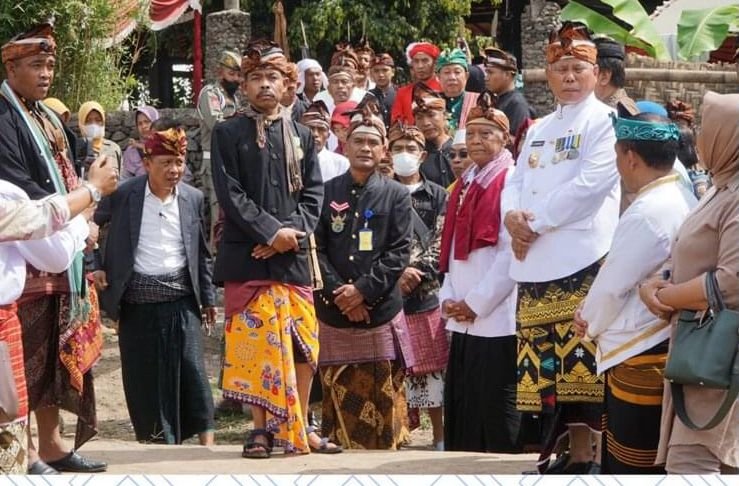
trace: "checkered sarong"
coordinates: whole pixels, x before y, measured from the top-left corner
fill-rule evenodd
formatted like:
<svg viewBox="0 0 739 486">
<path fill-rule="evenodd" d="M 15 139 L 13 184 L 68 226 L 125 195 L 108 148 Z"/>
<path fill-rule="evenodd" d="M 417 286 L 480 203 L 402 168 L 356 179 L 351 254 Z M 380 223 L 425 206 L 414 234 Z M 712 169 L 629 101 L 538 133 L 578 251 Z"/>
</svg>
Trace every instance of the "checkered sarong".
<svg viewBox="0 0 739 486">
<path fill-rule="evenodd" d="M 188 269 L 184 268 L 171 273 L 156 275 L 147 275 L 136 272 L 133 273 L 123 298 L 126 303 L 143 304 L 172 302 L 192 294 L 193 292 Z"/>
</svg>

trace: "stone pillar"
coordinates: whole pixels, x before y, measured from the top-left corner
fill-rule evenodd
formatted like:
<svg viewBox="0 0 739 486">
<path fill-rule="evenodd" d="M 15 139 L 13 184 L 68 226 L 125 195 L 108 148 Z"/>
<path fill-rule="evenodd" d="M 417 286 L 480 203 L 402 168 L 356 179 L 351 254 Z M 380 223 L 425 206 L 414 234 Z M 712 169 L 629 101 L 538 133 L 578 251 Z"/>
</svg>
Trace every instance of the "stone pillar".
<svg viewBox="0 0 739 486">
<path fill-rule="evenodd" d="M 205 83 L 211 82 L 216 79 L 218 58 L 223 50 L 232 50 L 240 54 L 245 50 L 251 36 L 250 14 L 236 9 L 213 12 L 206 17 L 205 54 Z M 226 2 L 226 4 L 233 3 L 238 7 L 238 1 L 234 2 Z"/>
<path fill-rule="evenodd" d="M 240 9 L 239 4 L 239 0 L 224 0 L 224 10 L 238 10 Z"/>
<path fill-rule="evenodd" d="M 521 18 L 521 38 L 523 61 L 525 69 L 546 68 L 546 49 L 549 33 L 560 26 L 559 15 L 561 10 L 557 3 L 548 0 L 535 18 L 531 17 L 531 5 L 526 5 Z M 524 88 L 524 93 L 528 101 L 536 110 L 538 116 L 546 115 L 554 109 L 555 101 L 546 83 L 528 83 Z"/>
</svg>

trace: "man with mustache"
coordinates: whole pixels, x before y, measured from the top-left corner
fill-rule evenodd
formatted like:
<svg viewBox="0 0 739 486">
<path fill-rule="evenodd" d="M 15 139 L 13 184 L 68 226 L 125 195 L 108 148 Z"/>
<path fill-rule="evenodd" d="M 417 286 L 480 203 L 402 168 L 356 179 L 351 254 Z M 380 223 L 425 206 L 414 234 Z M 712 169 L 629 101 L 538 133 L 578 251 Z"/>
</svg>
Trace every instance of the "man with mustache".
<svg viewBox="0 0 739 486">
<path fill-rule="evenodd" d="M 350 164 L 349 170 L 325 184 L 326 195 L 316 231 L 319 261 L 324 283 L 323 289 L 315 292 L 317 314 L 320 321 L 320 371 L 323 388 L 322 430 L 333 440 L 339 441 L 344 448 L 396 450 L 408 435 L 404 387 L 405 369 L 415 364 L 406 321 L 403 315 L 403 299 L 397 282 L 409 263 L 411 236 L 411 198 L 408 190 L 400 184 L 377 173 L 377 167 L 387 152 L 387 134 L 374 97 L 369 94 L 351 115 L 346 151 Z"/>
<path fill-rule="evenodd" d="M 82 251 L 77 253 L 69 270 L 58 274 L 44 273 L 29 265 L 23 294 L 18 300 L 18 314 L 21 322 L 29 403 L 30 410 L 34 411 L 38 425 L 39 447 L 38 451 L 29 443 L 29 472 L 33 474 L 54 474 L 58 471 L 87 473 L 106 471 L 106 463 L 85 459 L 75 451 L 96 434 L 95 400 L 91 369 L 100 354 L 102 339 L 96 294 L 85 278 Z M 56 65 L 56 44 L 51 23 L 44 23 L 10 40 L 2 46 L 2 59 L 7 75 L 0 92 L 0 178 L 19 186 L 31 199 L 38 200 L 56 193 L 65 194 L 82 186 L 88 187 L 95 201 L 99 201 L 101 193 L 78 178 L 74 164 L 74 146 L 59 118 L 40 102 L 47 97 Z M 61 437 L 59 427 L 59 411 L 60 407 L 79 416 L 74 450 L 70 452 Z M 94 239 L 88 239 L 88 246 L 94 243 Z"/>
<path fill-rule="evenodd" d="M 248 102 L 241 114 L 216 126 L 212 144 L 214 185 L 225 216 L 224 227 L 215 266 L 215 281 L 224 283 L 226 316 L 224 362 L 221 385 L 226 397 L 251 405 L 254 427 L 243 447 L 242 456 L 248 458 L 269 458 L 275 443 L 287 453 L 336 453 L 342 450 L 318 436 L 307 420 L 309 393 L 318 358 L 317 324 L 311 290 L 318 284 L 311 256 L 310 235 L 316 227 L 323 200 L 323 183 L 313 137 L 309 129 L 293 121 L 280 103 L 291 70 L 283 52 L 274 42 L 256 41 L 250 44 L 242 60 L 243 90 Z"/>
<path fill-rule="evenodd" d="M 603 378 L 597 374 L 594 345 L 580 340 L 572 331 L 575 308 L 587 293 L 611 244 L 618 220 L 620 194 L 614 148 L 615 138 L 611 120 L 613 110 L 598 100 L 594 92 L 599 73 L 596 48 L 585 25 L 567 22 L 560 30 L 552 32 L 547 50 L 547 81 L 558 102 L 557 109 L 530 127 L 513 176 L 505 188 L 502 203 L 505 226 L 512 238 L 513 258 L 509 274 L 518 284 L 517 324 L 518 360 L 517 406 L 519 411 L 533 413 L 542 417 L 550 432 L 543 438 L 541 464 L 546 464 L 559 438 L 569 436 L 569 453 L 548 470 L 569 474 L 586 474 L 598 471 L 599 457 L 592 452 L 600 430 L 604 385 Z"/>
<path fill-rule="evenodd" d="M 207 201 L 210 225 L 209 241 L 213 241 L 213 229 L 218 217 L 218 207 L 215 193 L 212 182 L 211 157 L 211 139 L 214 126 L 218 123 L 234 115 L 241 104 L 241 95 L 239 91 L 241 80 L 240 66 L 242 57 L 232 51 L 224 50 L 218 60 L 217 80 L 203 87 L 198 97 L 197 111 L 200 118 L 200 130 L 202 153 L 202 161 L 199 175 Z"/>
</svg>

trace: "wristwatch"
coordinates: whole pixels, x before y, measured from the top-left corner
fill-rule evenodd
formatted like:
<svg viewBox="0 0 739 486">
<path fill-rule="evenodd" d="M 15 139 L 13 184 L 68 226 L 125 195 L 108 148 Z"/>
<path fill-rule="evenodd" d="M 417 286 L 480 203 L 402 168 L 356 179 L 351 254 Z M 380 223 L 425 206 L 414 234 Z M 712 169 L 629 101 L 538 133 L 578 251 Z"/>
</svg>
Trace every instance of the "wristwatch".
<svg viewBox="0 0 739 486">
<path fill-rule="evenodd" d="M 92 198 L 93 202 L 96 203 L 100 202 L 102 195 L 100 191 L 92 184 L 88 182 L 84 182 L 83 185 L 90 193 Z"/>
</svg>

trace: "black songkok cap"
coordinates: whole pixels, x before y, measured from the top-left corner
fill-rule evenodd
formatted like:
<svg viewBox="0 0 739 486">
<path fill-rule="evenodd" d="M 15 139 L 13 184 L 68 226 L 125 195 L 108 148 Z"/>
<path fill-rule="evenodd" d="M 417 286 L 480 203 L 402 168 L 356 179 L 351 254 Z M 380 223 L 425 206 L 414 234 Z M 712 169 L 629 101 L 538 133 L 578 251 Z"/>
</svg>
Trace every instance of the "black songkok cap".
<svg viewBox="0 0 739 486">
<path fill-rule="evenodd" d="M 607 58 L 614 58 L 623 61 L 625 58 L 625 51 L 623 45 L 609 38 L 602 37 L 594 39 L 597 49 L 597 55 L 598 59 Z"/>
</svg>

